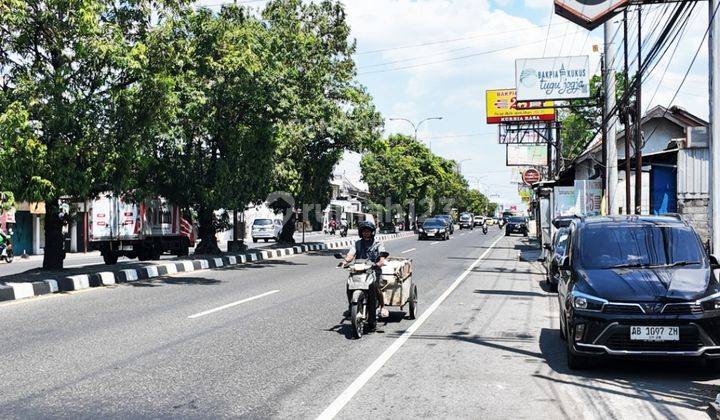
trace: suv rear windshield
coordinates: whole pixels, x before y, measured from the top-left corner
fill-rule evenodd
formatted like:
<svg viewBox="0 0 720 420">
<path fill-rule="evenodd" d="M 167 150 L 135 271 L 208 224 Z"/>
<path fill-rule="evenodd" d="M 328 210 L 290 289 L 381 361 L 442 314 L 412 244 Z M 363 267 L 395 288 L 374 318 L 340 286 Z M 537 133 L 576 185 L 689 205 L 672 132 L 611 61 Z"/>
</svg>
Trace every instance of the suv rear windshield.
<svg viewBox="0 0 720 420">
<path fill-rule="evenodd" d="M 269 219 L 256 219 L 255 221 L 254 219 L 253 225 L 258 225 L 263 226 L 272 225 L 272 221 Z"/>
<path fill-rule="evenodd" d="M 525 222 L 525 218 L 524 217 L 520 217 L 514 216 L 516 217 L 510 217 L 508 220 L 509 223 L 520 224 L 518 223 L 523 223 Z"/>
<path fill-rule="evenodd" d="M 631 225 L 627 224 L 609 225 L 602 225 L 586 226 L 582 229 L 579 247 L 583 267 L 588 269 L 607 268 L 626 266 L 659 266 L 685 263 L 689 264 L 704 263 L 704 252 L 695 233 L 687 226 L 649 225 Z"/>
</svg>

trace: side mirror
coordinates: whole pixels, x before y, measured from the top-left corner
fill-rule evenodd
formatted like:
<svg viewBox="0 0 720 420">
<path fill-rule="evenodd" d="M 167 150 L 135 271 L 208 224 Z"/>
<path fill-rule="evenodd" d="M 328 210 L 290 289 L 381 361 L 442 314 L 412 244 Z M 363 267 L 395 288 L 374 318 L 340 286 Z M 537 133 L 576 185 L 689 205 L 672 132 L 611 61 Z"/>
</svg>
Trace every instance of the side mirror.
<svg viewBox="0 0 720 420">
<path fill-rule="evenodd" d="M 710 265 L 712 269 L 720 269 L 720 261 L 716 255 L 712 254 L 709 256 Z"/>
<path fill-rule="evenodd" d="M 339 253 L 335 253 L 334 256 L 337 259 L 342 259 L 343 257 L 343 255 Z"/>
<path fill-rule="evenodd" d="M 566 256 L 562 258 L 560 263 L 558 267 L 560 271 L 561 270 L 570 270 L 571 267 L 570 262 L 570 258 L 567 256 Z"/>
</svg>

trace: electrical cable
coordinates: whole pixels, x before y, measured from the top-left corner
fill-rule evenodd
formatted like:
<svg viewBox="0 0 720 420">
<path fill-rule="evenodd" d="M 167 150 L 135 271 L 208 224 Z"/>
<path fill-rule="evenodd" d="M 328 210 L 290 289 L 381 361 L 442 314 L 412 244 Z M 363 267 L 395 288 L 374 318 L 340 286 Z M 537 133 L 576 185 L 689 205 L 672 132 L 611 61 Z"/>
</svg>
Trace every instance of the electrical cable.
<svg viewBox="0 0 720 420">
<path fill-rule="evenodd" d="M 517 44 L 496 49 L 484 51 L 466 55 L 448 58 L 448 59 L 432 61 L 429 62 L 403 66 L 387 69 L 358 73 L 359 75 L 363 75 L 389 72 L 421 67 L 465 59 L 513 49 L 544 42 L 544 40 L 540 40 L 531 42 L 525 42 L 521 44 Z M 550 39 L 559 39 L 560 36 L 556 37 Z"/>
<path fill-rule="evenodd" d="M 508 31 L 497 31 L 479 34 L 470 36 L 423 42 L 421 43 L 398 46 L 357 52 L 356 55 L 364 55 L 403 49 L 409 49 L 454 42 L 464 41 L 474 39 L 481 37 L 519 32 L 522 32 L 528 30 L 542 29 L 547 27 L 549 31 L 550 26 L 566 25 L 570 25 L 570 22 L 558 22 L 558 23 L 528 28 L 517 29 Z"/>
</svg>

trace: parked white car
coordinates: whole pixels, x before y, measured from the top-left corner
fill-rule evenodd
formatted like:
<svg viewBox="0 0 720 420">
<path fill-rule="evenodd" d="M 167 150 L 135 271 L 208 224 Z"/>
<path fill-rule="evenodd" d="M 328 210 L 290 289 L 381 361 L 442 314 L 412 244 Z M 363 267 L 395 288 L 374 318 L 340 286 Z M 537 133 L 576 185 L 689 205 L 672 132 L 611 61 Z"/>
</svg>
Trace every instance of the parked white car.
<svg viewBox="0 0 720 420">
<path fill-rule="evenodd" d="M 253 242 L 258 242 L 259 239 L 263 239 L 266 243 L 270 239 L 277 241 L 282 230 L 282 224 L 280 220 L 275 220 L 264 218 L 254 219 L 251 229 L 251 234 Z"/>
</svg>

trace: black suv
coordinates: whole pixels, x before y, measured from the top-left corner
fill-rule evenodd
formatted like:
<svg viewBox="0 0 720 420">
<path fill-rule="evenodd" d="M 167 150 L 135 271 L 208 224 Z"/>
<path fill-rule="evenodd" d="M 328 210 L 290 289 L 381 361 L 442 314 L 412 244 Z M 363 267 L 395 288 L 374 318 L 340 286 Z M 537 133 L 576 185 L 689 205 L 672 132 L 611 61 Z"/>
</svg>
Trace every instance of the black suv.
<svg viewBox="0 0 720 420">
<path fill-rule="evenodd" d="M 505 236 L 508 236 L 512 233 L 518 233 L 528 236 L 528 229 L 527 220 L 525 217 L 517 216 L 512 216 L 507 219 L 505 227 Z"/>
<path fill-rule="evenodd" d="M 614 216 L 573 220 L 571 224 L 566 253 L 559 265 L 560 274 L 558 291 L 561 339 L 567 340 L 567 362 L 570 369 L 587 369 L 590 358 L 598 356 L 665 357 L 704 357 L 712 369 L 720 368 L 720 287 L 712 269 L 717 267 L 717 260 L 713 255 L 708 258 L 695 231 L 678 218 L 665 216 Z"/>
</svg>

